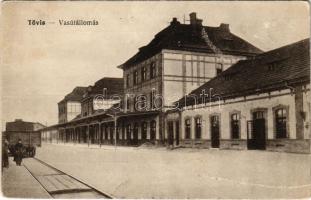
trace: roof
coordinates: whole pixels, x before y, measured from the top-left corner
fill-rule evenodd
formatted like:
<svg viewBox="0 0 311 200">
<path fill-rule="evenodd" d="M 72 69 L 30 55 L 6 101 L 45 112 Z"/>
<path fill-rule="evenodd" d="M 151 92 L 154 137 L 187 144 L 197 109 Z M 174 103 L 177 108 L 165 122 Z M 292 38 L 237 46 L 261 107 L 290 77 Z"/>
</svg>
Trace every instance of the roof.
<svg viewBox="0 0 311 200">
<path fill-rule="evenodd" d="M 309 39 L 305 39 L 300 41 L 274 50 L 258 55 L 252 59 L 240 61 L 216 77 L 212 79 L 198 88 L 192 91 L 189 95 L 184 97 L 178 101 L 181 107 L 185 107 L 185 99 L 188 107 L 189 106 L 194 104 L 194 98 L 189 96 L 190 95 L 196 95 L 198 103 L 203 103 L 200 95 L 204 89 L 207 95 L 212 87 L 212 95 L 220 95 L 222 99 L 226 99 L 246 95 L 255 94 L 259 92 L 272 91 L 278 89 L 288 88 L 288 86 L 294 86 L 295 84 L 308 83 L 310 82 L 310 62 Z M 209 102 L 209 97 L 207 97 L 205 102 Z M 215 97 L 212 101 L 217 100 Z"/>
<path fill-rule="evenodd" d="M 89 97 L 98 95 L 103 93 L 104 88 L 108 89 L 106 91 L 108 96 L 114 95 L 116 94 L 123 95 L 123 86 L 124 88 L 123 82 L 123 78 L 105 77 L 95 82 L 96 83 L 92 86 L 90 86 L 85 94 L 84 98 L 88 98 Z"/>
<path fill-rule="evenodd" d="M 170 25 L 155 35 L 154 39 L 147 45 L 138 49 L 140 50 L 132 57 L 119 67 L 122 68 L 130 66 L 136 64 L 153 56 L 158 53 L 163 49 L 192 51 L 197 52 L 214 53 L 213 49 L 205 41 L 202 36 L 202 29 L 204 28 L 210 40 L 221 52 L 225 54 L 250 56 L 262 53 L 262 51 L 258 48 L 241 38 L 230 32 L 229 28 L 227 24 L 222 24 L 218 27 L 200 26 L 201 25 L 194 26 L 191 24 L 180 24 L 175 17 Z"/>
<path fill-rule="evenodd" d="M 13 122 L 7 122 L 6 125 L 6 131 L 19 131 L 23 132 L 30 131 L 36 131 L 37 129 L 38 128 L 34 126 L 36 125 L 40 125 L 41 127 L 45 127 L 45 126 L 38 122 L 28 122 L 24 121 L 21 119 L 17 119 Z"/>
<path fill-rule="evenodd" d="M 84 93 L 87 91 L 87 87 L 75 87 L 71 93 L 67 94 L 64 98 L 64 99 L 59 102 L 60 103 L 67 101 L 80 101 L 83 97 Z"/>
</svg>

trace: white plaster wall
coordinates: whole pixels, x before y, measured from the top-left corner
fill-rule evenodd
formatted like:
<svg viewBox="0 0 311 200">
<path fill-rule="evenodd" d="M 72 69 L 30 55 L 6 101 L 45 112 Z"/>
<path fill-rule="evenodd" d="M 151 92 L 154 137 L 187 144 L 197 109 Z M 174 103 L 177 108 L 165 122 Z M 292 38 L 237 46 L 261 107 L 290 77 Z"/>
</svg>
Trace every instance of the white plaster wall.
<svg viewBox="0 0 311 200">
<path fill-rule="evenodd" d="M 68 101 L 66 106 L 67 106 L 66 112 L 67 114 L 67 121 L 71 121 L 73 119 L 78 115 L 81 114 L 81 104 L 80 102 L 72 101 Z M 74 106 L 74 108 L 71 107 Z"/>
<path fill-rule="evenodd" d="M 304 126 L 304 138 L 309 139 L 311 138 L 310 123 L 310 92 L 309 90 L 303 93 L 303 109 L 306 115 L 305 117 Z M 307 89 L 310 89 L 310 86 L 308 86 Z"/>
<path fill-rule="evenodd" d="M 184 121 L 186 117 L 191 117 L 192 119 L 197 115 L 201 115 L 202 117 L 203 126 L 202 139 L 210 139 L 210 114 L 220 114 L 220 139 L 230 139 L 231 136 L 230 131 L 230 126 L 229 113 L 233 111 L 241 111 L 241 139 L 247 139 L 247 121 L 252 119 L 251 113 L 251 109 L 262 108 L 267 108 L 267 126 L 268 130 L 267 135 L 268 139 L 274 139 L 273 121 L 273 117 L 272 108 L 280 105 L 289 106 L 289 131 L 290 139 L 296 139 L 296 130 L 295 107 L 295 102 L 294 95 L 289 94 L 281 95 L 289 92 L 287 89 L 283 91 L 273 93 L 281 96 L 268 98 L 267 94 L 264 94 L 252 96 L 253 100 L 249 100 L 235 103 L 231 102 L 218 106 L 214 104 L 215 106 L 210 107 L 200 108 L 189 110 L 184 110 L 182 113 L 182 136 L 184 139 Z M 191 136 L 194 136 L 194 121 L 192 121 L 193 132 Z"/>
<path fill-rule="evenodd" d="M 223 70 L 227 69 L 239 60 L 246 58 L 242 56 L 225 55 L 221 58 L 217 58 L 214 54 L 201 53 L 193 52 L 181 51 L 167 50 L 163 50 L 163 62 L 164 92 L 163 96 L 165 101 L 164 100 L 164 105 L 171 106 L 174 101 L 176 101 L 200 86 L 212 78 L 216 76 L 216 63 L 223 63 Z M 183 66 L 185 66 L 185 71 L 183 71 Z"/>
</svg>

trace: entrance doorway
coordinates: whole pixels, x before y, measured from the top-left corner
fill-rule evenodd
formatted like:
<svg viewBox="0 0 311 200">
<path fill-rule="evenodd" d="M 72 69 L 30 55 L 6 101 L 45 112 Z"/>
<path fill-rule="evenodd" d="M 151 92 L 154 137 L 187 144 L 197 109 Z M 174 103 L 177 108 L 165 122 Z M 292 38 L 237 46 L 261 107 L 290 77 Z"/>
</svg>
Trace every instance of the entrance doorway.
<svg viewBox="0 0 311 200">
<path fill-rule="evenodd" d="M 247 133 L 248 145 L 248 149 L 257 149 L 262 150 L 266 149 L 266 131 L 265 116 L 265 112 L 263 111 L 255 111 L 257 112 L 253 112 L 252 115 L 253 120 L 252 121 L 248 121 L 248 128 Z"/>
<path fill-rule="evenodd" d="M 220 128 L 219 115 L 213 115 L 213 117 L 212 115 L 210 119 L 211 129 L 211 144 L 212 148 L 219 148 L 220 140 Z"/>
<path fill-rule="evenodd" d="M 168 143 L 169 145 L 173 145 L 174 139 L 174 125 L 173 121 L 169 121 L 168 124 Z"/>
</svg>

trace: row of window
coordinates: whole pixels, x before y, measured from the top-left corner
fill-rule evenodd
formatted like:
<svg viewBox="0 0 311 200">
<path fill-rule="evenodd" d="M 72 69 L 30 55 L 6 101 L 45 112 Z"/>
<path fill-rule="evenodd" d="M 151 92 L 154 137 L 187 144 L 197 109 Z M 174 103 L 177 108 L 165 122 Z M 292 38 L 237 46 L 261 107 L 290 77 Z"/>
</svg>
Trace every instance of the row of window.
<svg viewBox="0 0 311 200">
<path fill-rule="evenodd" d="M 116 139 L 125 139 L 125 134 L 127 139 L 138 139 L 138 133 L 140 128 L 141 135 L 141 139 L 147 139 L 148 126 L 148 122 L 142 122 L 140 123 L 134 123 L 134 124 L 133 128 L 131 124 L 127 124 L 127 125 L 121 127 L 121 134 L 119 133 L 120 129 L 118 127 L 117 130 Z M 114 127 L 112 126 L 104 126 L 103 129 L 103 139 L 114 139 Z M 154 140 L 156 137 L 156 121 L 154 120 L 153 119 L 150 123 L 150 140 Z"/>
<path fill-rule="evenodd" d="M 287 112 L 288 112 L 286 108 L 279 108 L 274 111 L 275 137 L 278 139 L 284 138 L 288 138 L 287 125 L 288 117 Z M 234 139 L 239 139 L 240 137 L 240 114 L 238 113 L 234 113 L 230 115 L 230 128 L 231 138 Z M 202 117 L 195 117 L 194 122 L 195 139 L 201 139 L 202 135 Z M 184 125 L 185 131 L 185 139 L 190 139 L 191 137 L 191 118 L 186 118 L 185 121 Z M 212 116 L 210 121 L 211 125 L 211 128 L 214 128 L 219 130 L 220 126 L 220 120 L 218 115 L 213 115 L 215 116 Z M 253 116 L 253 120 L 264 119 L 264 114 L 263 110 L 258 112 L 254 112 Z"/>
<path fill-rule="evenodd" d="M 141 132 L 141 137 L 142 141 L 147 139 L 148 127 L 148 122 L 144 122 L 138 123 L 139 122 L 135 123 L 134 124 L 133 129 L 131 124 L 126 124 L 128 125 L 121 126 L 121 133 L 120 135 L 120 130 L 118 127 L 117 130 L 116 139 L 125 139 L 138 140 L 138 135 L 139 129 Z M 106 140 L 108 139 L 113 140 L 114 138 L 114 126 L 108 126 L 108 125 L 103 127 L 103 130 L 102 139 Z M 155 140 L 156 138 L 156 122 L 157 121 L 153 120 L 149 122 L 150 130 L 150 140 Z M 97 133 L 97 135 L 93 134 L 96 132 L 94 132 L 90 134 L 90 139 L 93 140 L 100 137 Z M 82 141 L 83 139 L 87 140 L 86 132 L 83 132 L 85 133 L 81 135 L 82 137 Z M 67 141 L 68 140 L 69 140 L 70 135 L 68 134 L 64 134 L 63 137 L 65 136 Z M 77 137 L 79 136 L 74 136 Z"/>
<path fill-rule="evenodd" d="M 139 71 L 140 71 L 140 82 L 143 82 L 147 80 L 147 66 L 144 66 L 139 69 L 141 70 L 138 70 L 138 69 L 134 71 L 132 75 L 133 77 L 133 83 L 132 83 L 130 82 L 131 78 L 131 74 L 127 74 L 126 77 L 126 87 L 130 87 L 133 84 L 133 85 L 137 85 L 139 82 Z M 151 62 L 149 66 L 149 79 L 152 79 L 156 77 L 156 66 L 155 62 Z"/>
<path fill-rule="evenodd" d="M 130 107 L 132 101 L 133 110 L 136 111 L 152 110 L 158 108 L 160 108 L 162 103 L 162 99 L 160 98 L 156 98 L 156 95 L 154 91 L 152 91 L 148 94 L 150 95 L 137 95 L 136 97 L 130 98 L 126 98 L 126 107 L 125 105 L 126 110 L 130 110 Z"/>
</svg>

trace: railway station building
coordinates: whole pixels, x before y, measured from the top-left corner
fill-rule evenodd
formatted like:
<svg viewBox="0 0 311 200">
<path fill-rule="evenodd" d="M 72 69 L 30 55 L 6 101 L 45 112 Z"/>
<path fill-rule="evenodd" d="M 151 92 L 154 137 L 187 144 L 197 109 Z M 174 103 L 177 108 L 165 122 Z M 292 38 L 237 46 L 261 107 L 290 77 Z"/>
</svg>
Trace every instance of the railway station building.
<svg viewBox="0 0 311 200">
<path fill-rule="evenodd" d="M 169 145 L 188 147 L 234 149 L 262 149 L 293 152 L 310 152 L 310 138 L 308 124 L 310 104 L 309 99 L 309 44 L 306 40 L 271 51 L 265 53 L 258 48 L 231 32 L 228 24 L 221 24 L 216 27 L 204 26 L 202 20 L 197 18 L 196 13 L 190 13 L 190 24 L 182 24 L 175 18 L 146 45 L 140 48 L 137 53 L 117 67 L 123 71 L 123 78 L 119 78 L 117 85 L 101 80 L 88 89 L 81 101 L 81 113 L 70 121 L 58 124 L 42 130 L 48 135 L 54 131 L 58 142 L 66 142 L 96 144 L 139 145 L 147 142 L 156 145 Z M 105 107 L 95 108 L 98 99 L 94 97 L 100 94 L 104 96 Z M 119 99 L 110 98 L 118 94 Z"/>
<path fill-rule="evenodd" d="M 239 61 L 231 67 L 178 101 L 178 109 L 168 112 L 166 118 L 166 128 L 167 138 L 172 138 L 175 145 L 190 147 L 231 149 L 263 149 L 275 151 L 310 153 L 310 130 L 309 126 L 310 116 L 310 67 L 309 38 L 259 55 L 252 59 Z"/>
<path fill-rule="evenodd" d="M 160 144 L 166 144 L 165 129 L 165 112 L 171 108 L 173 103 L 195 89 L 219 74 L 226 69 L 240 60 L 251 58 L 262 52 L 262 51 L 246 41 L 235 35 L 230 30 L 228 24 L 221 24 L 217 27 L 203 26 L 202 20 L 197 18 L 196 13 L 190 13 L 190 24 L 182 24 L 174 17 L 170 23 L 170 25 L 155 35 L 153 39 L 147 45 L 140 48 L 138 52 L 117 68 L 123 69 L 124 87 L 124 101 L 125 107 L 122 117 L 127 119 L 126 128 L 126 132 L 134 138 L 138 138 L 140 144 L 147 140 L 153 143 Z"/>
</svg>

